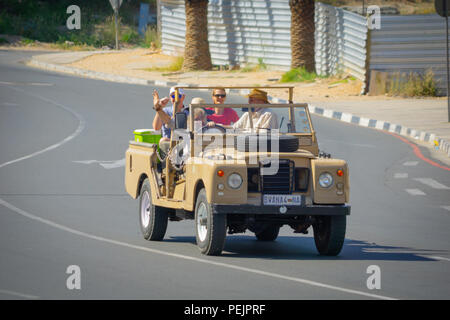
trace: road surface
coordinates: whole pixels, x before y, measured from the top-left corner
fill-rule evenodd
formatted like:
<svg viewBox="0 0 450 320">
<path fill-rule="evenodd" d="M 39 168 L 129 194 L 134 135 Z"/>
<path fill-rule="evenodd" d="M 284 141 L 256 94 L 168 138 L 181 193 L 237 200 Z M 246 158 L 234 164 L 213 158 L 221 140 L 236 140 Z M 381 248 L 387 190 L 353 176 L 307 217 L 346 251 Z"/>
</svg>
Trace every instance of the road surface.
<svg viewBox="0 0 450 320">
<path fill-rule="evenodd" d="M 350 168 L 352 213 L 348 218 L 346 241 L 339 257 L 322 257 L 317 254 L 312 235 L 297 235 L 287 226 L 282 228 L 279 238 L 274 243 L 259 243 L 251 232 L 228 236 L 223 255 L 218 257 L 203 256 L 195 245 L 194 221 L 170 222 L 163 242 L 148 242 L 143 239 L 138 224 L 138 202 L 126 194 L 124 186 L 124 155 L 135 128 L 150 128 L 153 117 L 151 87 L 107 82 L 80 78 L 30 68 L 20 63 L 30 57 L 31 53 L 0 51 L 0 299 L 7 299 L 357 299 L 450 299 L 450 171 L 432 165 L 415 156 L 412 147 L 391 134 L 313 116 L 320 148 L 338 158 L 347 159 Z M 380 288 L 371 289 L 366 285 L 375 265 L 380 272 Z M 186 100 L 199 96 L 209 100 L 209 93 L 193 91 Z M 244 97 L 228 96 L 227 103 L 245 102 Z M 73 281 L 75 273 L 69 266 L 79 267 L 79 282 Z M 165 95 L 169 88 L 157 87 Z"/>
</svg>

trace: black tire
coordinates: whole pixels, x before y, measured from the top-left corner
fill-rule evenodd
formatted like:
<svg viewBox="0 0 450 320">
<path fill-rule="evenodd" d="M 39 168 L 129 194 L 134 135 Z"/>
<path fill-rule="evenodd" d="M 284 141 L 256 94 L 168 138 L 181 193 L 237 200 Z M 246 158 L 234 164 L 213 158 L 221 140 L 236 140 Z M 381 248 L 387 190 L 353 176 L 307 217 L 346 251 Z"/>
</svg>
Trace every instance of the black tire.
<svg viewBox="0 0 450 320">
<path fill-rule="evenodd" d="M 345 239 L 346 227 L 346 216 L 323 216 L 317 217 L 317 222 L 313 224 L 314 238 L 317 249 L 320 255 L 335 256 L 339 254 L 342 248 Z"/>
<path fill-rule="evenodd" d="M 272 143 L 271 140 L 271 135 L 258 134 L 251 134 L 247 135 L 240 135 L 236 136 L 235 141 L 235 148 L 239 151 L 248 152 L 252 150 L 259 151 L 264 149 L 268 152 L 270 152 Z M 278 135 L 279 147 L 279 152 L 294 152 L 298 150 L 299 144 L 298 138 L 293 136 L 287 135 Z M 254 149 L 256 144 L 256 150 Z"/>
<path fill-rule="evenodd" d="M 268 225 L 264 230 L 258 233 L 255 233 L 256 238 L 260 241 L 275 241 L 279 235 L 280 225 Z"/>
<path fill-rule="evenodd" d="M 143 182 L 140 192 L 139 201 L 139 222 L 141 230 L 145 239 L 151 241 L 160 241 L 163 239 L 167 229 L 168 219 L 168 209 L 163 207 L 153 205 L 151 202 L 151 191 L 150 184 L 148 178 Z"/>
<path fill-rule="evenodd" d="M 220 255 L 225 245 L 227 222 L 225 214 L 213 214 L 211 207 L 207 200 L 206 191 L 203 187 L 198 194 L 195 207 L 195 227 L 197 244 L 202 254 L 209 255 Z"/>
</svg>

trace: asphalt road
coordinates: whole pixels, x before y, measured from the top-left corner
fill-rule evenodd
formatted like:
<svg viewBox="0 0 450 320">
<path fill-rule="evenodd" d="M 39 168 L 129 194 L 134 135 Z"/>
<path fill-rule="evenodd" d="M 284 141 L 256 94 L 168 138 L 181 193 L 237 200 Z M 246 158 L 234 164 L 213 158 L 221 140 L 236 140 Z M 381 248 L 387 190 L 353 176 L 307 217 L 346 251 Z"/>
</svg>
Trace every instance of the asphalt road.
<svg viewBox="0 0 450 320">
<path fill-rule="evenodd" d="M 322 257 L 317 254 L 312 235 L 295 235 L 286 225 L 276 242 L 259 243 L 251 233 L 228 236 L 223 256 L 217 257 L 203 256 L 195 245 L 194 221 L 170 222 L 164 242 L 148 242 L 141 237 L 138 222 L 138 203 L 126 194 L 124 187 L 124 154 L 134 129 L 152 127 L 151 87 L 104 82 L 68 76 L 29 68 L 19 62 L 30 57 L 30 53 L 0 51 L 0 299 L 383 299 L 450 299 L 450 172 L 433 166 L 416 157 L 410 146 L 390 134 L 319 117 L 313 118 L 321 149 L 348 161 L 350 167 L 352 212 L 348 219 L 346 239 L 339 257 Z M 367 288 L 368 266 L 378 266 L 381 274 L 381 289 Z M 66 268 L 77 265 L 80 271 L 80 289 L 68 289 L 67 282 L 72 283 Z M 187 99 L 198 96 L 208 99 L 208 93 L 194 91 Z M 230 97 L 227 102 L 246 101 L 241 97 Z M 156 88 L 165 94 L 169 88 Z"/>
</svg>

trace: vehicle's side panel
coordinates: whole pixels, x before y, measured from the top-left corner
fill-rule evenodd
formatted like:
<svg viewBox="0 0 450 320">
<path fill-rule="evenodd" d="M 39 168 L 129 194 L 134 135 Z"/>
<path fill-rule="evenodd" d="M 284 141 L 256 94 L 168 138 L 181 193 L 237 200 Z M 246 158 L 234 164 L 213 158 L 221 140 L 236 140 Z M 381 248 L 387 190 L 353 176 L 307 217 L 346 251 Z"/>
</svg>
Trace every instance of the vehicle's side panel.
<svg viewBox="0 0 450 320">
<path fill-rule="evenodd" d="M 125 187 L 128 194 L 135 199 L 139 196 L 139 189 L 138 191 L 140 177 L 144 174 L 149 177 L 151 182 L 153 182 L 151 175 L 150 167 L 151 163 L 150 159 L 155 155 L 155 145 L 151 144 L 143 143 L 136 143 L 130 142 L 129 148 L 127 149 L 125 159 L 126 159 L 125 172 Z M 151 183 L 152 190 L 155 184 Z M 152 195 L 153 198 L 154 191 Z"/>
</svg>

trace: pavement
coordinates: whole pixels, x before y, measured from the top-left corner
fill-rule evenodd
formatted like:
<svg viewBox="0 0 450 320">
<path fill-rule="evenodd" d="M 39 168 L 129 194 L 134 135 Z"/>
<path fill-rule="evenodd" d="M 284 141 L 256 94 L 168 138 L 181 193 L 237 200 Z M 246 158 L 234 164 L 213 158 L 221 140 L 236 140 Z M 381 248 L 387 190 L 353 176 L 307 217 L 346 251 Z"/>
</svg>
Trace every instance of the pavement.
<svg viewBox="0 0 450 320">
<path fill-rule="evenodd" d="M 448 117 L 447 100 L 443 98 L 394 98 L 382 96 L 374 97 L 364 96 L 356 97 L 332 97 L 328 99 L 309 99 L 311 113 L 357 125 L 387 131 L 401 135 L 428 148 L 430 156 L 448 165 L 450 164 L 450 123 Z M 53 53 L 33 56 L 27 65 L 54 71 L 63 72 L 85 77 L 123 83 L 159 86 L 205 86 L 212 85 L 208 78 L 212 73 L 204 72 L 197 76 L 197 80 L 189 83 L 174 82 L 170 74 L 150 72 L 148 76 L 142 76 L 142 72 L 136 77 L 130 76 L 130 72 L 120 74 L 119 68 L 114 68 L 114 74 L 78 68 L 70 66 L 75 62 L 93 55 L 116 52 L 110 50 L 107 51 L 73 52 Z M 256 81 L 253 73 L 248 80 L 248 85 L 253 85 Z M 272 102 L 284 103 L 286 101 L 277 97 L 273 97 Z M 238 94 L 246 94 L 246 90 L 237 90 Z M 247 79 L 240 79 L 241 83 Z"/>
</svg>

